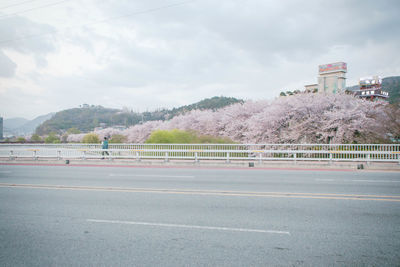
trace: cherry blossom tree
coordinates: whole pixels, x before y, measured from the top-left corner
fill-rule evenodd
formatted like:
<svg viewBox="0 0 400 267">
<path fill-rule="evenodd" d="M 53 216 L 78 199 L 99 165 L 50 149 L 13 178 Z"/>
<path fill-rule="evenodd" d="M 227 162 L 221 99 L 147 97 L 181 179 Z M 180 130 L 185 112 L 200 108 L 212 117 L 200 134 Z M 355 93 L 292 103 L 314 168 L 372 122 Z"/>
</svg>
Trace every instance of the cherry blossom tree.
<svg viewBox="0 0 400 267">
<path fill-rule="evenodd" d="M 388 134 L 399 135 L 399 117 L 392 114 L 399 114 L 399 108 L 390 106 L 384 102 L 373 102 L 356 98 L 352 95 L 340 94 L 324 94 L 299 94 L 268 101 L 249 101 L 232 105 L 216 111 L 206 110 L 195 110 L 183 115 L 177 116 L 168 121 L 152 121 L 131 127 L 123 131 L 108 129 L 101 130 L 96 132 L 100 137 L 121 134 L 127 137 L 127 141 L 133 143 L 144 143 L 153 130 L 170 130 L 174 129 L 187 130 L 192 130 L 204 135 L 227 137 L 237 142 L 244 143 L 368 143 L 384 142 L 388 140 Z M 82 135 L 70 135 L 67 141 L 78 140 Z"/>
</svg>

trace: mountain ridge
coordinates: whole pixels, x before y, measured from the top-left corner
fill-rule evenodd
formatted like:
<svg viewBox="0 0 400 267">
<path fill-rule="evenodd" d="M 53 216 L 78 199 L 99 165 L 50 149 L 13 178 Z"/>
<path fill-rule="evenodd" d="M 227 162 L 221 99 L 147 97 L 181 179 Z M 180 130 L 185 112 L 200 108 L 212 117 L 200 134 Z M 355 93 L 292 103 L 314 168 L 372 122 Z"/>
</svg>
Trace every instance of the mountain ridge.
<svg viewBox="0 0 400 267">
<path fill-rule="evenodd" d="M 98 126 L 107 127 L 118 125 L 128 127 L 148 121 L 167 120 L 184 113 L 197 109 L 201 110 L 206 109 L 210 109 L 214 110 L 236 103 L 243 103 L 243 100 L 234 98 L 232 97 L 216 96 L 211 98 L 207 98 L 195 103 L 171 109 L 161 109 L 151 112 L 143 112 L 141 113 L 130 111 L 126 109 L 118 109 L 106 108 L 102 106 L 97 106 L 84 104 L 78 108 L 74 108 L 60 111 L 55 113 L 53 117 L 43 122 L 37 127 L 35 132 L 40 135 L 45 135 L 54 132 L 60 134 L 71 128 L 75 128 L 83 132 L 91 131 Z"/>
<path fill-rule="evenodd" d="M 7 136 L 14 136 L 27 135 L 32 134 L 35 130 L 37 126 L 38 126 L 45 121 L 51 118 L 55 113 L 52 113 L 54 112 L 43 115 L 41 115 L 31 120 L 19 117 L 4 119 L 3 123 L 4 129 L 4 135 Z"/>
</svg>

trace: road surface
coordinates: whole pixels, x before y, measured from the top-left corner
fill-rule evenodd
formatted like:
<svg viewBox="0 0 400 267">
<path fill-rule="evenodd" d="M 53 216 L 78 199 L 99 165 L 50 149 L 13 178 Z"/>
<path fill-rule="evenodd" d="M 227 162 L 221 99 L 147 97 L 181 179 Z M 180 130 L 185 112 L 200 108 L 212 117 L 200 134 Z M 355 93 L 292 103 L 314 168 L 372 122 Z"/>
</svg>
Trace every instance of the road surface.
<svg viewBox="0 0 400 267">
<path fill-rule="evenodd" d="M 337 265 L 358 266 L 362 265 L 383 266 L 395 266 L 400 264 L 400 172 L 265 170 L 245 169 L 241 170 L 217 169 L 114 167 L 36 166 L 21 166 L 1 165 L 0 170 L 0 266 L 236 266 L 330 266 Z"/>
</svg>

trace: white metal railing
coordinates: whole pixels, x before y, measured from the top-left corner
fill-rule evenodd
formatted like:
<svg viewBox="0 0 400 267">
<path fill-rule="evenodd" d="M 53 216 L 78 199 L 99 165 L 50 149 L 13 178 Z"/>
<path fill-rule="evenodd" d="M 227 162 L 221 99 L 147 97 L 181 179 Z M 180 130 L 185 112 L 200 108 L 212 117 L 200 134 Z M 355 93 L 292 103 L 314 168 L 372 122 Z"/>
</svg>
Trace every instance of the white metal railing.
<svg viewBox="0 0 400 267">
<path fill-rule="evenodd" d="M 287 161 L 351 161 L 378 162 L 400 162 L 400 144 L 110 144 L 107 150 L 101 149 L 101 144 L 0 144 L 0 158 L 36 158 L 79 159 L 96 159 L 103 158 L 114 159 L 121 158 L 138 160 L 147 159 L 162 159 L 166 161 L 171 159 L 192 160 L 196 161 L 203 160 L 224 160 L 228 162 L 236 160 L 261 161 L 270 161 L 274 160 Z"/>
</svg>

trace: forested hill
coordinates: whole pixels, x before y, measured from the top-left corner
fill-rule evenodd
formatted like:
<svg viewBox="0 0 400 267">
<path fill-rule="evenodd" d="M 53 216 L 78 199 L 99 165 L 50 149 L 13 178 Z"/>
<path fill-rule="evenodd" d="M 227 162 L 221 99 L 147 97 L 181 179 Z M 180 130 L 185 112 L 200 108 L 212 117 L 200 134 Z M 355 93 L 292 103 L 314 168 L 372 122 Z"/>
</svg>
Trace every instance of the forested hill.
<svg viewBox="0 0 400 267">
<path fill-rule="evenodd" d="M 171 109 L 161 109 L 156 111 L 139 113 L 127 110 L 123 110 L 107 108 L 100 106 L 95 106 L 83 105 L 82 107 L 65 110 L 58 112 L 50 119 L 46 121 L 36 128 L 36 134 L 43 135 L 52 132 L 61 133 L 66 131 L 71 128 L 75 128 L 83 132 L 87 132 L 92 130 L 96 127 L 103 126 L 107 127 L 115 125 L 122 125 L 127 127 L 148 121 L 170 119 L 176 116 L 192 110 L 199 109 L 203 110 L 208 109 L 215 110 L 239 102 L 243 102 L 243 100 L 229 97 L 219 97 L 208 98 L 193 104 Z"/>
<path fill-rule="evenodd" d="M 392 77 L 387 77 L 383 79 L 382 83 L 382 87 L 385 91 L 389 92 L 389 102 L 392 103 L 399 103 L 400 101 L 400 76 L 396 76 Z"/>
</svg>

